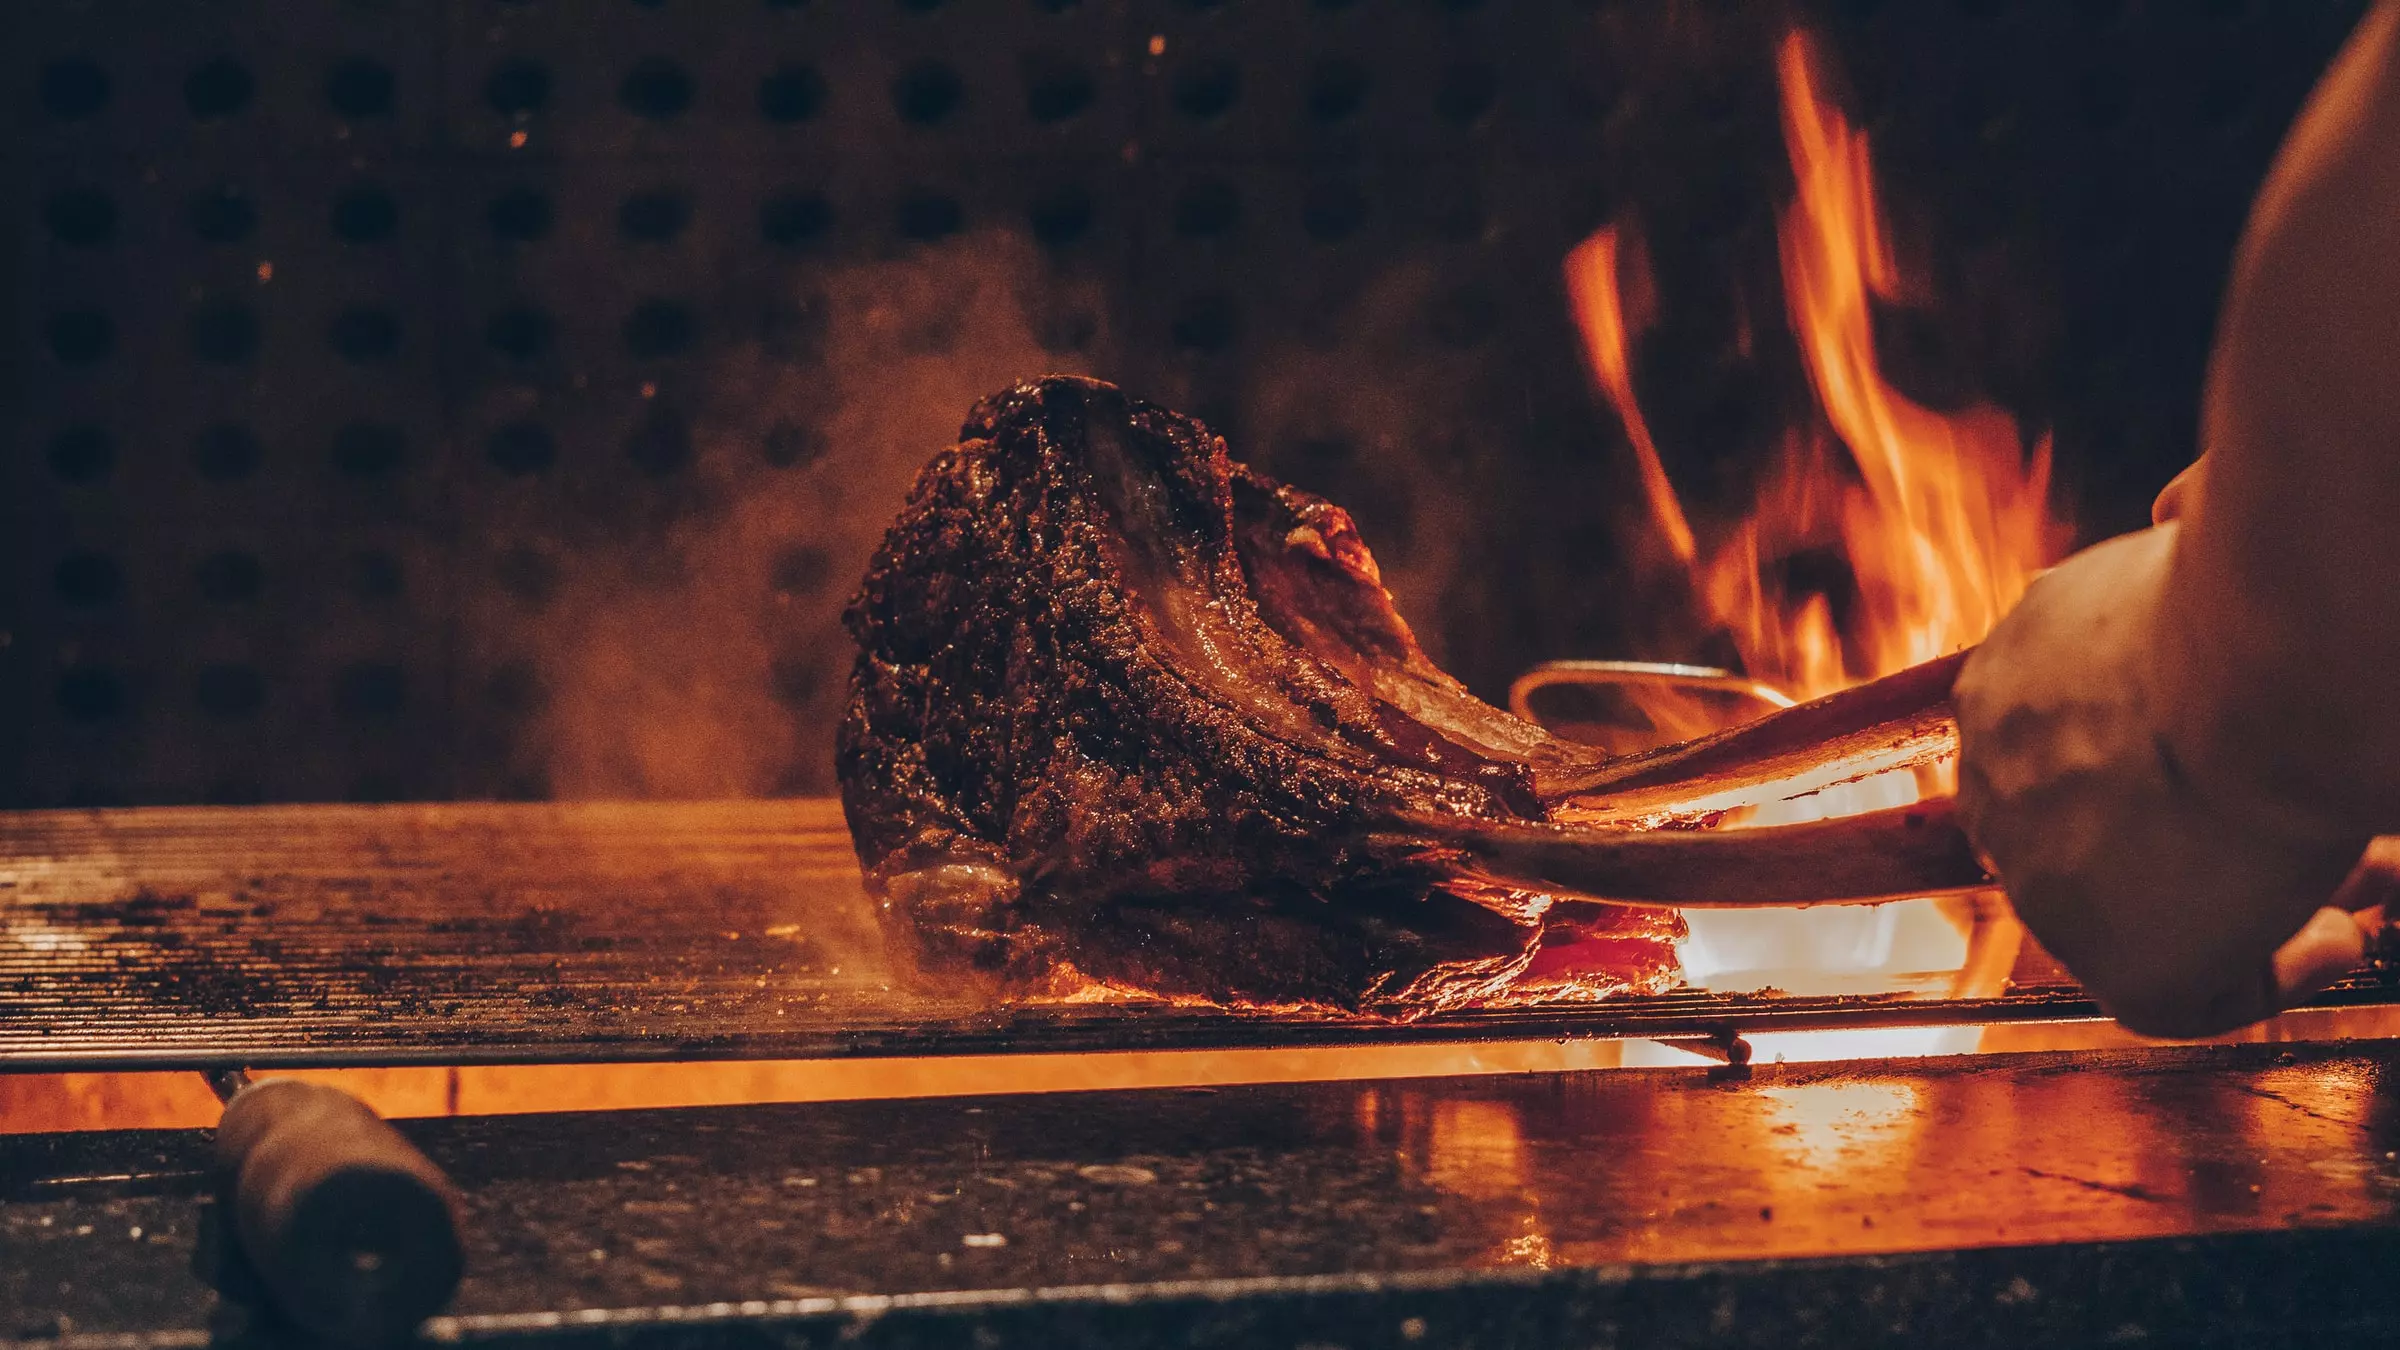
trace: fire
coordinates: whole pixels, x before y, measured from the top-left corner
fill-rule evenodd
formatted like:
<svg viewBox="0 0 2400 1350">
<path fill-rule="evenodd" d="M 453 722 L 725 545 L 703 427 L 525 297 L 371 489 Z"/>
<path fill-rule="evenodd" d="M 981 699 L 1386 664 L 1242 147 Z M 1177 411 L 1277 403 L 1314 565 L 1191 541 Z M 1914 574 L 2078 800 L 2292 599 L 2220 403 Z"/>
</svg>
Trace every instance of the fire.
<svg viewBox="0 0 2400 1350">
<path fill-rule="evenodd" d="M 1821 407 L 1824 424 L 1791 430 L 1751 512 L 1704 552 L 1667 475 L 1633 391 L 1631 352 L 1647 307 L 1648 275 L 1613 225 L 1581 243 L 1566 260 L 1567 287 L 1596 380 L 1627 428 L 1653 520 L 1669 552 L 1691 572 L 1709 620 L 1729 633 L 1749 673 L 1805 700 L 1958 650 L 1982 638 L 2060 548 L 2064 533 L 2048 511 L 2050 453 L 2047 437 L 2026 455 L 2013 417 L 1991 406 L 1944 412 L 1911 401 L 1884 377 L 1874 344 L 1871 303 L 1898 300 L 1905 290 L 1876 199 L 1867 137 L 1818 94 L 1812 43 L 1795 31 L 1779 52 L 1784 135 L 1798 190 L 1778 216 L 1787 317 Z M 1803 551 L 1833 549 L 1846 563 L 1856 591 L 1843 628 L 1826 593 L 1791 585 L 1786 565 Z"/>
<path fill-rule="evenodd" d="M 1797 189 L 1777 217 L 1787 319 L 1822 413 L 1788 432 L 1748 514 L 1725 528 L 1696 530 L 1669 478 L 1633 389 L 1633 346 L 1656 306 L 1637 237 L 1612 225 L 1580 243 L 1565 261 L 1566 288 L 1596 382 L 1626 427 L 1653 526 L 1668 555 L 1688 573 L 1709 625 L 1729 636 L 1748 674 L 1806 700 L 1959 650 L 1981 639 L 2067 541 L 2048 507 L 2050 450 L 2046 436 L 2027 453 L 2014 418 L 1992 406 L 1937 411 L 1909 399 L 1884 376 L 1874 342 L 1873 306 L 1907 294 L 1877 196 L 1868 141 L 1820 91 L 1818 56 L 1807 34 L 1793 31 L 1778 50 L 1783 134 Z M 1692 983 L 1723 988 L 1849 981 L 1849 988 L 1908 988 L 1969 965 L 1968 925 L 1955 908 L 1917 900 L 1873 909 L 1785 914 L 1696 913 L 1683 956 Z M 1951 786 L 1942 775 L 1885 774 L 1740 812 L 1728 825 L 1780 824 L 1908 803 Z M 1839 606 L 1824 586 L 1794 583 L 1792 560 L 1831 553 L 1845 564 L 1851 587 Z"/>
</svg>

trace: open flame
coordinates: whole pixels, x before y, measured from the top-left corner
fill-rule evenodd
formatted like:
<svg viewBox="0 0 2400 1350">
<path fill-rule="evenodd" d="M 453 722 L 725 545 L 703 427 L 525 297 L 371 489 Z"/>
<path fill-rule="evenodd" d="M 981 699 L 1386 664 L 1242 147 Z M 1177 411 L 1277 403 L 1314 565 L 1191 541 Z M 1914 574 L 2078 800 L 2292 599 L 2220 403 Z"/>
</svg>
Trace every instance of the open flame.
<svg viewBox="0 0 2400 1350">
<path fill-rule="evenodd" d="M 1989 405 L 1942 412 L 1911 401 L 1884 378 L 1873 340 L 1872 303 L 1902 299 L 1904 287 L 1876 198 L 1867 137 L 1818 94 L 1813 46 L 1795 31 L 1779 52 L 1784 135 L 1798 190 L 1778 218 L 1787 315 L 1824 416 L 1824 425 L 1792 428 L 1751 512 L 1705 552 L 1669 480 L 1632 388 L 1631 348 L 1648 317 L 1650 285 L 1636 251 L 1613 225 L 1585 240 L 1566 259 L 1567 286 L 1595 377 L 1627 427 L 1653 521 L 1669 552 L 1691 571 L 1710 620 L 1728 631 L 1749 673 L 1805 700 L 1953 652 L 1982 638 L 2059 550 L 2065 533 L 2048 511 L 2050 452 L 2047 437 L 2026 454 L 2013 417 Z M 1856 587 L 1840 629 L 1827 594 L 1792 586 L 1784 565 L 1806 550 L 1838 551 Z"/>
<path fill-rule="evenodd" d="M 1823 416 L 1789 430 L 1748 514 L 1725 529 L 1697 530 L 1676 494 L 1633 390 L 1632 348 L 1656 306 L 1636 237 L 1611 225 L 1573 249 L 1564 266 L 1567 290 L 1595 379 L 1624 424 L 1659 541 L 1691 578 L 1708 622 L 1728 635 L 1749 674 L 1806 700 L 1956 651 L 1981 639 L 2065 545 L 2067 532 L 2048 510 L 2050 455 L 2046 436 L 2027 454 L 2013 417 L 1988 405 L 1943 412 L 1910 400 L 1884 377 L 1874 343 L 1873 304 L 1903 300 L 1906 290 L 1876 195 L 1868 141 L 1820 92 L 1817 55 L 1807 35 L 1793 31 L 1778 50 L 1783 132 L 1797 190 L 1778 215 L 1778 237 L 1787 316 Z M 1688 979 L 1756 988 L 1764 975 L 1782 987 L 1878 973 L 1891 989 L 1967 965 L 1966 923 L 1957 907 L 1916 900 L 1877 908 L 1775 915 L 1717 912 L 1689 915 L 1694 935 L 1683 951 Z M 1727 825 L 1786 823 L 1908 803 L 1951 787 L 1947 764 L 1924 776 L 1900 770 L 1749 809 Z M 1852 588 L 1838 608 L 1826 589 L 1793 582 L 1793 559 L 1829 553 L 1843 560 Z"/>
</svg>

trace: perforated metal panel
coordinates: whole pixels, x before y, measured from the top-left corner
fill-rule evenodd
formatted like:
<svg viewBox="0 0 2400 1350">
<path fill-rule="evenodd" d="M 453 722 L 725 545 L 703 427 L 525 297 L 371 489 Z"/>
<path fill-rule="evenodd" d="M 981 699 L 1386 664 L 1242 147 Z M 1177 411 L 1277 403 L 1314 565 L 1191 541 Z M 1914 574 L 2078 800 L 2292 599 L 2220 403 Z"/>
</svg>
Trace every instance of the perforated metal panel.
<svg viewBox="0 0 2400 1350">
<path fill-rule="evenodd" d="M 1632 595 L 1612 539 L 1626 485 L 1618 432 L 1588 392 L 1556 280 L 1565 249 L 1611 213 L 1637 213 L 1658 255 L 1668 315 L 1640 350 L 1641 386 L 1680 479 L 1700 499 L 1726 492 L 1804 399 L 1793 357 L 1732 340 L 1774 278 L 1773 205 L 1785 190 L 1769 62 L 1781 6 L 1538 0 L 49 0 L 5 9 L 11 287 L 0 600 L 0 803 L 823 791 L 848 652 L 837 610 L 912 473 L 979 394 L 1040 369 L 1083 369 L 1213 419 L 1244 455 L 1353 507 L 1430 646 L 1486 693 L 1535 658 L 1625 650 L 1676 597 Z M 2058 433 L 2092 527 L 2122 525 L 2189 451 L 2198 370 L 2227 248 L 2280 129 L 2359 7 L 2354 1 L 1845 2 L 1811 13 L 1842 58 L 1905 222 L 1929 238 L 1938 303 L 1891 317 L 1886 356 L 1923 397 L 1995 396 Z"/>
</svg>

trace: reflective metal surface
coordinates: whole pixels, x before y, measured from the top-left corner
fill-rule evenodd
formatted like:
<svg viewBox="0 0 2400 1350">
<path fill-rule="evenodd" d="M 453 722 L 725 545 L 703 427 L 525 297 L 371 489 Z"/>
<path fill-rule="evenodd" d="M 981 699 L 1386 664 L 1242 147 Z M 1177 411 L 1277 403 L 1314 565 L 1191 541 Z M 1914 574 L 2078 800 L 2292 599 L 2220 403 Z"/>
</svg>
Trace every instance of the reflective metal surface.
<svg viewBox="0 0 2400 1350">
<path fill-rule="evenodd" d="M 1531 703 L 1533 695 L 1545 689 L 1564 685 L 1610 688 L 1660 688 L 1681 691 L 1735 695 L 1758 704 L 1765 710 L 1793 707 L 1796 701 L 1770 684 L 1715 667 L 1675 663 L 1620 660 L 1562 660 L 1540 662 L 1517 677 L 1509 686 L 1508 709 L 1518 718 L 1538 721 Z"/>
<path fill-rule="evenodd" d="M 1556 1344 L 1561 1325 L 1508 1329 L 1543 1290 L 1660 1282 L 1564 1322 L 1591 1343 L 1698 1345 L 2101 1344 L 2125 1326 L 2152 1343 L 2256 1344 L 2262 1314 L 2322 1329 L 2341 1299 L 2393 1302 L 2390 1280 L 2326 1288 L 2341 1251 L 2388 1252 L 2400 1196 L 2400 1042 L 2244 1047 L 1723 1071 L 1689 1069 L 1135 1093 L 1093 1093 L 420 1122 L 408 1131 L 467 1193 L 472 1271 L 445 1334 L 562 1331 L 585 1310 L 616 1309 L 615 1320 L 844 1316 L 838 1298 L 937 1296 L 963 1313 L 1047 1299 L 1170 1304 L 1210 1280 L 1227 1299 L 1307 1278 L 1338 1290 L 1482 1290 L 1464 1304 L 1419 1304 L 1335 1344 L 1401 1344 L 1400 1316 L 1426 1316 L 1433 1343 Z M 155 1332 L 203 1325 L 209 1300 L 186 1277 L 203 1136 L 194 1132 L 25 1137 L 0 1142 L 0 1296 L 23 1326 Z M 2136 1250 L 2099 1245 L 2160 1236 L 2187 1242 L 2260 1234 L 2237 1260 L 2195 1245 Z M 1642 1305 L 1665 1320 L 1650 1337 L 1611 1342 L 1595 1328 Z M 1981 1263 L 1822 1263 L 1833 1257 L 1982 1250 Z M 1673 1292 L 1709 1261 L 1708 1297 Z M 2293 1239 L 2293 1229 L 2329 1230 L 2315 1247 Z M 1818 1260 L 1795 1272 L 1768 1259 Z"/>
</svg>

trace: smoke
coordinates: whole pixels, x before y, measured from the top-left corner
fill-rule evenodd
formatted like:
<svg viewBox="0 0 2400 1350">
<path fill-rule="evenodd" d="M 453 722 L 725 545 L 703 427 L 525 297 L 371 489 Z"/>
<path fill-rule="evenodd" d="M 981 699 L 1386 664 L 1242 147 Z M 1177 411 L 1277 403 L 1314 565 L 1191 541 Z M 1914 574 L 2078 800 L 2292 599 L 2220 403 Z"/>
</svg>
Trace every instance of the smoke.
<svg viewBox="0 0 2400 1350">
<path fill-rule="evenodd" d="M 1437 662 L 1447 657 L 1445 626 L 1436 621 L 1447 609 L 1463 549 L 1472 548 L 1484 522 L 1479 519 L 1474 414 L 1482 393 L 1473 381 L 1461 378 L 1456 357 L 1421 335 L 1448 297 L 1438 265 L 1423 258 L 1403 258 L 1337 297 L 1313 297 L 1323 310 L 1338 313 L 1340 335 L 1301 333 L 1263 344 L 1243 402 L 1233 454 L 1342 506 L 1354 516 L 1400 609 Z"/>
<path fill-rule="evenodd" d="M 1041 372 L 1082 370 L 1108 339 L 1097 285 L 1051 274 L 1037 250 L 1012 235 L 984 232 L 903 257 L 827 270 L 797 294 L 729 294 L 720 309 L 755 315 L 754 340 L 716 351 L 688 390 L 647 385 L 611 432 L 595 432 L 588 448 L 607 468 L 561 487 L 564 510 L 528 513 L 524 528 L 469 542 L 466 555 L 490 565 L 501 593 L 468 609 L 461 668 L 485 673 L 462 690 L 463 714 L 499 739 L 513 771 L 492 792 L 561 798 L 703 798 L 826 792 L 832 787 L 831 730 L 838 722 L 852 649 L 838 615 L 920 466 L 954 439 L 966 410 L 980 397 Z"/>
</svg>

